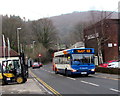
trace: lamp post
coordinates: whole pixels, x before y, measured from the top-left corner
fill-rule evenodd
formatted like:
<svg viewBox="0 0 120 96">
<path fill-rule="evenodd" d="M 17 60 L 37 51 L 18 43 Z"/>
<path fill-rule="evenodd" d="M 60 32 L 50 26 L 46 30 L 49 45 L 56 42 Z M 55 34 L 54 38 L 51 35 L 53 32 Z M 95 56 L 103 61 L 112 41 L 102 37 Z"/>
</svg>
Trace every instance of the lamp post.
<svg viewBox="0 0 120 96">
<path fill-rule="evenodd" d="M 23 29 L 21 28 L 17 28 L 17 36 L 18 48 L 18 54 L 20 54 L 20 50 L 19 43 L 20 43 L 19 40 L 20 42 L 19 37 L 19 30 Z"/>
<path fill-rule="evenodd" d="M 34 43 L 37 41 L 33 41 L 33 55 L 34 53 Z"/>
</svg>

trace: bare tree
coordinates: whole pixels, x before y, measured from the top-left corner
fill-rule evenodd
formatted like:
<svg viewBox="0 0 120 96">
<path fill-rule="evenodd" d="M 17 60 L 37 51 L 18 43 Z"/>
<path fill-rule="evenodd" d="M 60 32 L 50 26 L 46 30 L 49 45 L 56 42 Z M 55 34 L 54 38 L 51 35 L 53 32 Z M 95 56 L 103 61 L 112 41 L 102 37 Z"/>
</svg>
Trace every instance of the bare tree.
<svg viewBox="0 0 120 96">
<path fill-rule="evenodd" d="M 97 47 L 98 56 L 99 60 L 99 63 L 103 63 L 103 58 L 102 49 L 102 45 L 111 37 L 106 37 L 106 34 L 104 30 L 105 26 L 104 28 L 105 22 L 103 21 L 105 21 L 107 16 L 109 15 L 105 13 L 107 12 L 106 11 L 102 11 L 100 15 L 98 16 L 96 16 L 91 10 L 91 15 L 92 19 L 90 23 L 91 23 L 94 29 L 94 33 L 93 33 L 96 39 Z M 100 23 L 101 29 L 101 30 L 98 30 L 98 26 L 96 22 Z M 107 17 L 110 18 L 110 17 L 111 16 Z M 99 33 L 97 32 L 99 31 Z"/>
<path fill-rule="evenodd" d="M 40 19 L 36 21 L 33 21 L 32 26 L 33 31 L 36 37 L 38 42 L 43 44 L 44 47 L 48 49 L 52 47 L 52 44 L 53 46 L 56 41 L 55 38 L 56 40 L 56 29 L 53 24 L 52 21 L 46 18 L 44 19 Z"/>
<path fill-rule="evenodd" d="M 73 29 L 72 34 L 71 34 L 75 42 L 81 42 L 79 41 L 84 42 L 84 29 L 86 25 L 86 23 L 84 22 L 79 22 L 79 23 L 75 25 Z"/>
<path fill-rule="evenodd" d="M 23 29 L 21 30 L 20 31 L 20 35 L 19 33 L 20 37 L 20 43 L 24 42 L 24 39 L 23 39 L 25 35 L 24 36 L 25 30 L 24 31 L 25 27 L 24 25 L 25 25 L 22 20 L 19 16 L 14 16 L 14 15 L 9 17 L 6 15 L 7 16 L 3 16 L 2 23 L 2 34 L 6 35 L 5 36 L 6 39 L 8 37 L 9 38 L 11 43 L 11 47 L 15 50 L 17 50 L 17 34 L 16 36 L 17 31 L 16 33 L 18 27 L 21 27 Z"/>
<path fill-rule="evenodd" d="M 3 32 L 2 34 L 4 34 L 6 39 L 8 37 L 10 40 L 11 48 L 17 51 L 17 28 L 21 27 L 21 30 L 19 30 L 19 36 L 20 38 L 21 50 L 23 47 L 26 52 L 25 52 L 29 57 L 34 58 L 36 57 L 37 59 L 37 54 L 41 53 L 42 55 L 43 53 L 42 59 L 46 59 L 45 58 L 49 52 L 48 52 L 50 48 L 55 45 L 57 41 L 57 36 L 56 38 L 57 32 L 56 34 L 56 29 L 53 24 L 51 20 L 47 18 L 41 19 L 34 21 L 27 21 L 27 22 L 23 20 L 18 16 L 9 16 L 5 15 L 7 16 L 3 16 L 2 22 L 2 26 Z M 33 54 L 33 48 L 31 47 L 30 46 L 33 41 L 34 40 L 36 41 L 34 50 L 35 50 Z"/>
<path fill-rule="evenodd" d="M 70 33 L 68 37 L 70 43 L 70 47 L 76 43 L 78 42 L 85 43 L 84 34 L 84 29 L 88 26 L 88 22 L 79 22 L 75 25 L 74 26 Z"/>
</svg>

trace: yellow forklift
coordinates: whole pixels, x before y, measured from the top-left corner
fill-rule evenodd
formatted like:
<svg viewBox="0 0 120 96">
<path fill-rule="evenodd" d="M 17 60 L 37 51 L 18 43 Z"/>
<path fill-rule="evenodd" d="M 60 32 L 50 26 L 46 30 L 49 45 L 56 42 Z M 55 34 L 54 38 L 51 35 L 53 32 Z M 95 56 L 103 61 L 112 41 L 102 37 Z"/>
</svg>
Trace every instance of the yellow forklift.
<svg viewBox="0 0 120 96">
<path fill-rule="evenodd" d="M 0 66 L 0 80 L 2 83 L 2 85 L 9 84 L 7 83 L 17 82 L 18 84 L 23 83 L 25 83 L 27 81 L 28 73 L 28 68 L 27 64 L 25 64 L 24 54 L 22 54 L 18 57 L 10 57 L 5 60 L 2 60 L 0 63 L 1 63 Z"/>
</svg>

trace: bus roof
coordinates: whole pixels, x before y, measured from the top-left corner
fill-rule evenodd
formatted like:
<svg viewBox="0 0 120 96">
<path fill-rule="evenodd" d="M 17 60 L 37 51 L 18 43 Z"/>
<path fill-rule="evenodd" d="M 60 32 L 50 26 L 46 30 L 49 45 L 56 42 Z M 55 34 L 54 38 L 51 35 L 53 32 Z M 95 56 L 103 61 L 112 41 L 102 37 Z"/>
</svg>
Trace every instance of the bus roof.
<svg viewBox="0 0 120 96">
<path fill-rule="evenodd" d="M 67 54 L 94 54 L 94 48 L 71 48 L 73 49 L 68 49 L 60 51 L 54 53 L 54 57 Z"/>
</svg>

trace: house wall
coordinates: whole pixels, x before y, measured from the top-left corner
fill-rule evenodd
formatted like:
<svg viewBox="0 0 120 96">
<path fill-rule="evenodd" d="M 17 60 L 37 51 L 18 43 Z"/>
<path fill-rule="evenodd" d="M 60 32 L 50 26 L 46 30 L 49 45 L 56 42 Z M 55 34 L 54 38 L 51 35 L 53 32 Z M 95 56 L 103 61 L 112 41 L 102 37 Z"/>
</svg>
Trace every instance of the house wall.
<svg viewBox="0 0 120 96">
<path fill-rule="evenodd" d="M 85 47 L 89 48 L 90 47 L 95 48 L 96 56 L 98 52 L 98 43 L 96 37 L 97 39 L 97 36 L 92 34 L 98 33 L 98 38 L 100 38 L 99 40 L 101 39 L 102 40 L 101 45 L 101 46 L 103 57 L 104 62 L 115 59 L 118 59 L 118 24 L 119 26 L 118 21 L 118 19 L 109 19 L 105 20 L 103 22 L 99 22 L 94 25 L 90 26 L 84 30 L 85 43 Z M 111 45 L 112 43 L 112 46 L 108 46 L 108 44 Z"/>
<path fill-rule="evenodd" d="M 105 42 L 104 49 L 104 55 L 105 59 L 104 57 L 105 61 L 113 60 L 114 59 L 118 59 L 118 20 L 110 20 L 106 22 L 110 23 L 109 24 L 109 27 L 106 29 L 105 27 L 106 31 L 105 31 L 107 35 L 106 35 L 109 39 Z M 107 45 L 111 43 L 113 45 L 111 47 Z"/>
</svg>

